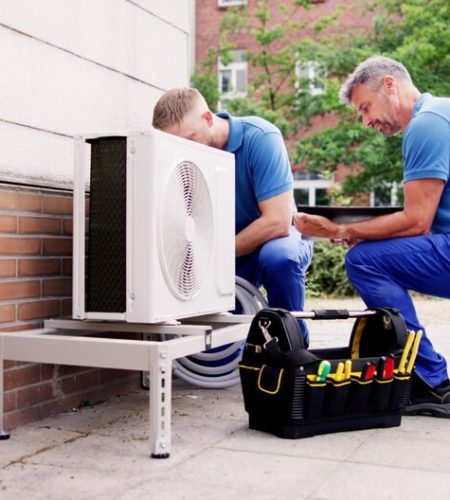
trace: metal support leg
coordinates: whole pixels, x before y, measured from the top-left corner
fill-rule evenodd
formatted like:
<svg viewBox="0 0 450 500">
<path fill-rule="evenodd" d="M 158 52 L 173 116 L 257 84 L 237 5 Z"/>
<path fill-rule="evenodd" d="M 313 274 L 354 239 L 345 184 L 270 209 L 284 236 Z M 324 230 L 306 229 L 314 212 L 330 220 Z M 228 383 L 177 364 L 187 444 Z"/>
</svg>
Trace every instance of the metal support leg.
<svg viewBox="0 0 450 500">
<path fill-rule="evenodd" d="M 3 382 L 4 378 L 4 353 L 3 338 L 4 337 L 0 336 L 0 440 L 5 440 L 10 438 L 10 434 L 4 431 L 4 426 L 3 428 L 4 420 L 4 386 Z"/>
<path fill-rule="evenodd" d="M 172 361 L 168 354 L 168 348 L 162 343 L 159 345 L 150 347 L 149 354 L 150 387 L 149 398 L 150 440 L 151 456 L 154 458 L 168 458 L 170 454 L 171 438 L 171 397 L 172 375 Z"/>
</svg>

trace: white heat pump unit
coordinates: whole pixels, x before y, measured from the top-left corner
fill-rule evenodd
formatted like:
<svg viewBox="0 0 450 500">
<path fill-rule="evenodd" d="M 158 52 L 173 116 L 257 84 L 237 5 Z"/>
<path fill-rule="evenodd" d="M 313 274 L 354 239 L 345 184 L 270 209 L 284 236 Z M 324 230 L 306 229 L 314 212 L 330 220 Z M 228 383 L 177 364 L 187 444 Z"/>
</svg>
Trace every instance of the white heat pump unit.
<svg viewBox="0 0 450 500">
<path fill-rule="evenodd" d="M 106 134 L 77 137 L 75 144 L 73 312 L 75 319 L 116 320 L 134 323 L 154 323 L 235 309 L 234 179 L 234 155 L 152 129 L 148 132 Z M 86 196 L 87 184 L 90 192 L 89 201 Z M 89 215 L 85 209 L 89 202 Z"/>
</svg>

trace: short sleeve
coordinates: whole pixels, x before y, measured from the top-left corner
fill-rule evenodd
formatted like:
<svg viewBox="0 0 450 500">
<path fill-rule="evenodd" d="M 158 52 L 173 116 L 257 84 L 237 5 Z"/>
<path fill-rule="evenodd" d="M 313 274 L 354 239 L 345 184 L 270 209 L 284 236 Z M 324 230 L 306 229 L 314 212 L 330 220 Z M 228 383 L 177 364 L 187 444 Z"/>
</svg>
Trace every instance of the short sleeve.
<svg viewBox="0 0 450 500">
<path fill-rule="evenodd" d="M 283 138 L 279 132 L 273 131 L 260 134 L 252 139 L 250 160 L 254 185 L 255 196 L 258 202 L 264 201 L 292 189 L 293 187 L 293 178 L 289 158 Z"/>
<path fill-rule="evenodd" d="M 403 142 L 404 170 L 404 182 L 418 179 L 429 178 L 436 178 L 446 181 L 449 176 L 450 136 L 450 125 L 444 118 L 433 112 L 424 112 L 418 114 L 411 123 L 405 134 Z"/>
</svg>

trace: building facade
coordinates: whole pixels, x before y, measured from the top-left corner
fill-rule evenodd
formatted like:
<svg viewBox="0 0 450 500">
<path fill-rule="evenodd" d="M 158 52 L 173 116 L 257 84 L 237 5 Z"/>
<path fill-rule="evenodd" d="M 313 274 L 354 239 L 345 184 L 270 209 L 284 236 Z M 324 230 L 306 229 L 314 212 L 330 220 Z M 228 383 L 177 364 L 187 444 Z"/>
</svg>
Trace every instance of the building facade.
<svg viewBox="0 0 450 500">
<path fill-rule="evenodd" d="M 310 9 L 299 8 L 295 9 L 294 20 L 306 23 L 305 27 L 298 31 L 298 39 L 317 36 L 311 26 L 320 19 L 339 13 L 337 21 L 328 29 L 328 33 L 337 35 L 357 31 L 369 30 L 373 21 L 371 15 L 364 11 L 364 3 L 360 0 L 312 0 Z M 258 7 L 255 0 L 196 0 L 196 47 L 195 56 L 197 65 L 206 59 L 209 47 L 220 47 L 220 23 L 230 7 L 246 4 L 250 12 Z M 245 33 L 235 33 L 231 38 L 235 45 L 234 58 L 227 66 L 217 61 L 219 91 L 222 101 L 228 97 L 241 97 L 246 95 L 248 85 L 256 76 L 255 69 L 247 63 L 246 54 L 257 49 L 255 38 Z M 295 194 L 297 203 L 313 205 L 320 204 L 328 204 L 328 190 L 332 184 L 341 182 L 350 170 L 339 167 L 333 179 L 325 179 L 315 174 L 311 174 L 294 165 Z M 314 60 L 306 64 L 295 66 L 295 76 L 299 79 L 310 79 L 310 91 L 312 95 L 322 92 L 320 88 L 313 82 L 319 69 Z M 301 132 L 295 139 L 327 127 L 333 127 L 336 123 L 336 118 L 331 114 L 312 119 L 310 128 Z M 266 0 L 274 24 L 281 21 L 282 15 L 279 10 L 280 1 L 275 0 Z M 289 0 L 282 2 L 289 7 L 293 7 L 293 2 Z M 291 149 L 296 140 L 287 142 L 288 149 Z M 227 106 L 224 102 L 220 107 Z"/>
<path fill-rule="evenodd" d="M 3 0 L 0 10 L 0 83 L 0 330 L 7 331 L 40 328 L 44 319 L 72 315 L 72 237 L 73 137 L 82 133 L 150 129 L 154 102 L 167 88 L 188 84 L 193 62 L 194 2 L 190 0 L 155 1 L 149 0 L 78 0 L 29 2 L 24 0 Z M 4 394 L 5 428 L 9 429 L 32 420 L 88 402 L 93 403 L 139 385 L 139 374 L 130 372 L 5 361 Z"/>
</svg>

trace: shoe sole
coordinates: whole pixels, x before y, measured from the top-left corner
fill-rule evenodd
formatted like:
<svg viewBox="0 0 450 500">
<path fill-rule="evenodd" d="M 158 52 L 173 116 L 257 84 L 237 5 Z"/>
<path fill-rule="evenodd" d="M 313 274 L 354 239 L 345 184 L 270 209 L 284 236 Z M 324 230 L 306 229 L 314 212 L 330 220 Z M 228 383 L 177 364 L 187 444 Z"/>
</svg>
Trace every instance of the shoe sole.
<svg viewBox="0 0 450 500">
<path fill-rule="evenodd" d="M 450 403 L 443 404 L 435 403 L 419 403 L 415 404 L 409 405 L 403 409 L 402 414 L 404 416 L 415 416 L 419 415 L 426 416 L 431 416 L 439 418 L 450 418 Z"/>
</svg>

